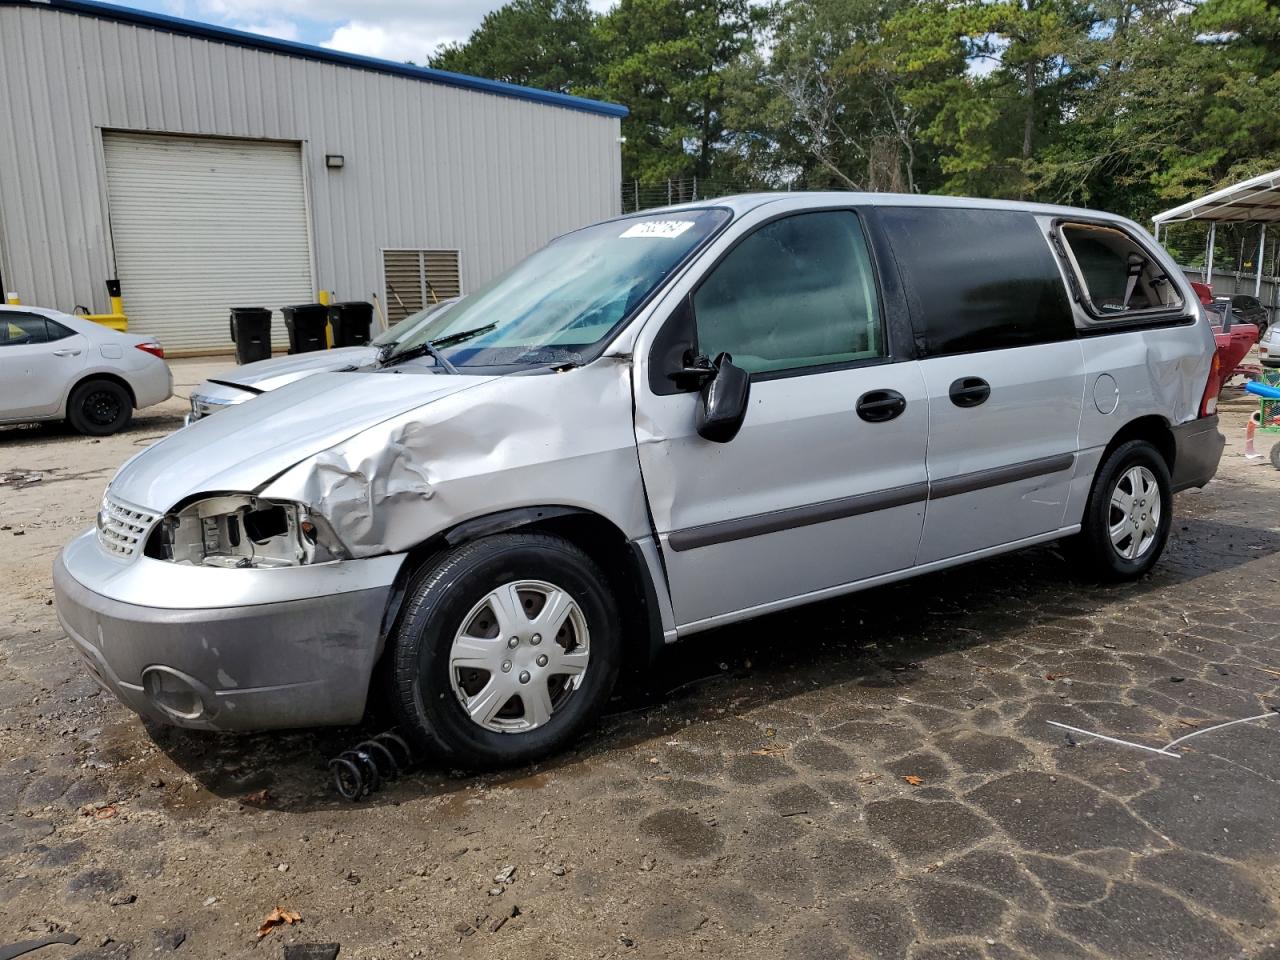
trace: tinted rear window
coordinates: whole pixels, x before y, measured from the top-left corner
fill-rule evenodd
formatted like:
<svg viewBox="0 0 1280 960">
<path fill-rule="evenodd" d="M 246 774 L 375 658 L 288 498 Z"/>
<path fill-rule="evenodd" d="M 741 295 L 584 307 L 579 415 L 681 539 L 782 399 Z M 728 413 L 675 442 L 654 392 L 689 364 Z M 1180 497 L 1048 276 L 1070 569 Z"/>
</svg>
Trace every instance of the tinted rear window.
<svg viewBox="0 0 1280 960">
<path fill-rule="evenodd" d="M 1071 339 L 1076 335 L 1070 307 L 1058 268 L 1046 240 L 1031 214 L 1009 211 L 905 207 L 882 208 L 880 220 L 900 268 L 910 306 L 917 347 L 922 357 L 1007 348 Z"/>
</svg>

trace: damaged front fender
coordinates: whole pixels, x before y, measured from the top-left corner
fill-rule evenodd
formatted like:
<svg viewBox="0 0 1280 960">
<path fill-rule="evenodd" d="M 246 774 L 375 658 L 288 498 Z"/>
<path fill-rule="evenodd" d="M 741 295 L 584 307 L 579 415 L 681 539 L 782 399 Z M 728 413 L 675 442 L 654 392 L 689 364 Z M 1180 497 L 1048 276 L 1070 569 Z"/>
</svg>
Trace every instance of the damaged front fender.
<svg viewBox="0 0 1280 960">
<path fill-rule="evenodd" d="M 575 507 L 601 515 L 634 540 L 651 534 L 635 448 L 629 361 L 624 358 L 606 358 L 566 372 L 502 377 L 393 417 L 297 464 L 261 490 L 262 496 L 299 501 L 328 520 L 335 534 L 354 558 L 402 552 L 463 521 L 514 508 L 547 505 Z"/>
</svg>

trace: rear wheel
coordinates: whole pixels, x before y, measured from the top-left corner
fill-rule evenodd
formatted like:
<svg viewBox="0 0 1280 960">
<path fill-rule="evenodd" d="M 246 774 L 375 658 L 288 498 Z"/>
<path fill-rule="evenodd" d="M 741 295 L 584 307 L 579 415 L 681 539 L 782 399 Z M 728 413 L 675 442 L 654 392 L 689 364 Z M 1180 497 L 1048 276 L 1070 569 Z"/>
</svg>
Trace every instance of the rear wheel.
<svg viewBox="0 0 1280 960">
<path fill-rule="evenodd" d="M 1133 579 L 1147 573 L 1158 560 L 1165 546 L 1172 520 L 1172 490 L 1168 467 L 1159 451 L 1147 441 L 1133 440 L 1123 444 L 1109 454 L 1097 471 L 1082 521 L 1082 530 L 1067 546 L 1085 573 L 1104 580 L 1117 581 Z"/>
<path fill-rule="evenodd" d="M 438 559 L 412 582 L 390 652 L 393 709 L 406 732 L 438 759 L 462 767 L 496 767 L 530 762 L 562 748 L 598 717 L 614 686 L 621 658 L 620 625 L 604 574 L 587 555 L 567 540 L 540 534 L 504 534 L 465 544 Z"/>
<path fill-rule="evenodd" d="M 131 420 L 133 408 L 131 395 L 123 386 L 115 381 L 103 379 L 90 379 L 76 386 L 68 399 L 67 418 L 71 426 L 80 433 L 93 436 L 104 436 L 115 433 L 127 426 Z"/>
</svg>

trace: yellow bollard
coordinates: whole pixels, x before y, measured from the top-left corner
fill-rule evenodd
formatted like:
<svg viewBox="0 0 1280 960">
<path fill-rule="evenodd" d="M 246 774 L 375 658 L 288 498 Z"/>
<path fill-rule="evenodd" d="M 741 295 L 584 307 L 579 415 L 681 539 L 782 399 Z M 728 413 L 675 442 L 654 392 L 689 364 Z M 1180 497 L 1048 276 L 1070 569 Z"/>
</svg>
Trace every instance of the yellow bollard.
<svg viewBox="0 0 1280 960">
<path fill-rule="evenodd" d="M 128 323 L 126 315 L 124 314 L 120 283 L 118 279 L 107 280 L 107 286 L 111 308 L 111 313 L 101 315 L 87 314 L 83 315 L 83 319 L 91 320 L 119 332 L 127 332 Z"/>
<path fill-rule="evenodd" d="M 326 348 L 332 349 L 334 345 L 334 336 L 331 324 L 326 320 L 325 332 L 326 338 Z M 331 301 L 331 296 L 330 291 L 321 289 L 318 293 L 318 303 L 328 306 Z"/>
<path fill-rule="evenodd" d="M 18 293 L 12 291 L 7 293 L 7 297 L 6 301 L 8 305 L 16 306 L 21 305 L 21 302 Z"/>
</svg>

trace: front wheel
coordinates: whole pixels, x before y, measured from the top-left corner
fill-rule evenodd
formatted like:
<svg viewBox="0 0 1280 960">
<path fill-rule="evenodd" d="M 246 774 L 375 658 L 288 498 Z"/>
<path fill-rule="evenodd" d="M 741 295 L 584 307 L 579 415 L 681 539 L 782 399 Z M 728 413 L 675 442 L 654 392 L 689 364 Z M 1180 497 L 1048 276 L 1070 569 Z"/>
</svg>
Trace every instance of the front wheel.
<svg viewBox="0 0 1280 960">
<path fill-rule="evenodd" d="M 1082 521 L 1082 531 L 1067 545 L 1084 572 L 1101 579 L 1111 581 L 1132 580 L 1148 572 L 1158 560 L 1166 544 L 1172 520 L 1172 493 L 1169 469 L 1160 452 L 1147 441 L 1133 440 L 1122 444 L 1108 455 L 1097 471 Z"/>
<path fill-rule="evenodd" d="M 621 661 L 621 632 L 616 605 L 601 570 L 583 551 L 564 539 L 541 534 L 502 534 L 466 544 L 442 556 L 414 577 L 389 651 L 393 709 L 406 732 L 432 755 L 452 765 L 475 768 L 506 766 L 530 762 L 563 748 L 598 716 L 611 694 Z"/>
</svg>

